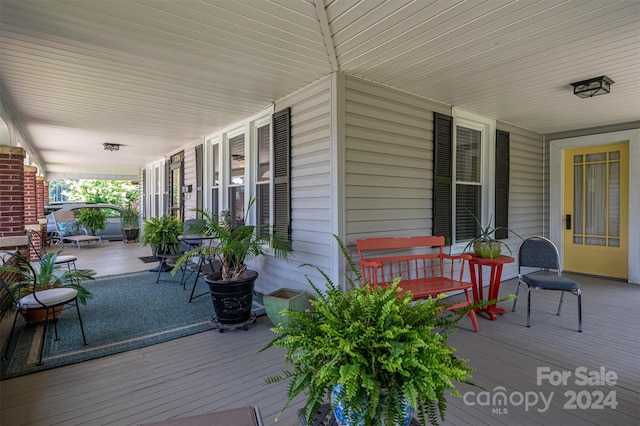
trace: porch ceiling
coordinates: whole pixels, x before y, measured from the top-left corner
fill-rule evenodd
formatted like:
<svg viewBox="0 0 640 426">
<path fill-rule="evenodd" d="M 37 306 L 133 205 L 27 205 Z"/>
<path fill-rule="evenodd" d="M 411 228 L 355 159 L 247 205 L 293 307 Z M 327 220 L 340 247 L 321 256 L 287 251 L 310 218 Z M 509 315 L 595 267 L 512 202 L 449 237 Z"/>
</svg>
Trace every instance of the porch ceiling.
<svg viewBox="0 0 640 426">
<path fill-rule="evenodd" d="M 324 0 L 175 0 L 109 0 L 58 1 L 0 0 L 0 92 L 50 176 L 87 177 L 132 176 L 143 165 L 257 111 L 332 72 L 337 71 L 496 118 L 544 134 L 640 120 L 640 1 L 532 1 Z M 610 95 L 581 100 L 572 94 L 570 83 L 605 74 L 615 81 Z M 123 144 L 119 152 L 103 151 L 103 142 Z"/>
</svg>

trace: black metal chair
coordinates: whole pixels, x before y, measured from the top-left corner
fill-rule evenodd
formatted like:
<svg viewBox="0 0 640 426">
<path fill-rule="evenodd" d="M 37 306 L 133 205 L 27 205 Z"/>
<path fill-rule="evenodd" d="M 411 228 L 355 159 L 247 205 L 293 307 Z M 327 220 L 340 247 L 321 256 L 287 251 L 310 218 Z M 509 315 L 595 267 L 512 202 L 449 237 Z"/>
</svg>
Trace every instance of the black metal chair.
<svg viewBox="0 0 640 426">
<path fill-rule="evenodd" d="M 37 289 L 37 275 L 30 263 L 14 252 L 2 251 L 0 255 L 0 283 L 3 289 L 13 301 L 16 312 L 3 355 L 3 359 L 6 359 L 19 313 L 26 313 L 30 311 L 45 311 L 45 320 L 39 352 L 38 365 L 42 365 L 42 358 L 50 317 L 54 324 L 55 340 L 59 340 L 58 329 L 58 320 L 56 316 L 56 308 L 66 305 L 75 305 L 77 312 L 84 345 L 87 343 L 77 298 L 78 291 L 72 288 L 66 287 L 43 289 Z"/>
<path fill-rule="evenodd" d="M 560 267 L 559 252 L 554 243 L 544 237 L 532 237 L 527 239 L 520 245 L 519 252 L 518 280 L 512 312 L 516 308 L 518 292 L 522 288 L 527 291 L 527 327 L 530 327 L 531 295 L 531 289 L 556 290 L 562 292 L 557 312 L 560 316 L 565 292 L 570 292 L 578 297 L 578 332 L 582 332 L 581 288 L 578 282 L 563 276 Z M 526 267 L 539 268 L 543 270 L 525 274 L 521 271 Z"/>
<path fill-rule="evenodd" d="M 160 280 L 161 274 L 163 272 L 171 271 L 173 266 L 180 256 L 195 247 L 200 246 L 202 239 L 195 236 L 188 236 L 189 228 L 201 222 L 197 219 L 188 219 L 184 221 L 183 228 L 183 234 L 181 237 L 178 249 L 176 253 L 156 253 L 156 256 L 159 260 L 158 271 L 156 281 L 156 283 L 163 281 L 178 281 L 176 280 Z M 186 290 L 186 281 L 196 268 L 192 265 L 198 264 L 191 259 L 188 259 L 181 267 L 181 276 L 180 283 Z M 187 276 L 187 271 L 192 271 L 188 274 Z"/>
<path fill-rule="evenodd" d="M 37 232 L 32 230 L 28 230 L 28 237 L 30 245 L 40 261 L 42 261 L 42 255 L 45 251 L 44 244 L 44 240 L 41 235 Z M 69 271 L 76 270 L 76 266 L 75 261 L 77 260 L 77 256 L 73 255 L 58 255 L 53 263 L 57 266 L 66 266 Z"/>
<path fill-rule="evenodd" d="M 198 262 L 196 270 L 196 277 L 193 283 L 190 295 L 189 302 L 190 303 L 197 298 L 211 293 L 207 290 L 196 295 L 195 291 L 200 277 L 213 273 L 221 271 L 221 266 L 219 260 L 214 258 L 201 255 Z"/>
</svg>

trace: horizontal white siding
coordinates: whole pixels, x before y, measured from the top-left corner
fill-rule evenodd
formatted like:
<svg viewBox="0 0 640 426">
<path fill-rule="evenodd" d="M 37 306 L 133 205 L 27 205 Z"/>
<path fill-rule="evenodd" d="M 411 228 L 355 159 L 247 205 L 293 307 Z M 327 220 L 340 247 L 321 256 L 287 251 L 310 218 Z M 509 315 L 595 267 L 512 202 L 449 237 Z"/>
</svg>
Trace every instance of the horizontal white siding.
<svg viewBox="0 0 640 426">
<path fill-rule="evenodd" d="M 347 242 L 352 245 L 358 238 L 390 236 L 430 235 L 432 226 L 432 165 L 433 161 L 432 124 L 434 105 L 427 100 L 401 92 L 352 78 L 346 78 L 345 124 L 346 156 L 346 228 Z M 451 111 L 442 106 L 435 107 L 446 113 Z"/>
<path fill-rule="evenodd" d="M 331 203 L 332 197 L 330 169 L 331 137 L 331 78 L 325 78 L 275 103 L 275 112 L 291 107 L 291 226 L 292 230 L 293 252 L 288 262 L 269 262 L 269 258 L 261 259 L 265 263 L 274 263 L 265 268 L 260 268 L 261 280 L 257 285 L 259 291 L 272 291 L 279 287 L 287 287 L 311 291 L 304 275 L 308 274 L 320 288 L 324 288 L 323 280 L 317 272 L 310 267 L 298 267 L 305 263 L 317 266 L 331 276 Z"/>
<path fill-rule="evenodd" d="M 412 95 L 347 77 L 345 114 L 346 132 L 346 227 L 347 243 L 354 244 L 356 239 L 386 236 L 430 235 L 432 231 L 433 145 L 433 111 L 451 114 L 446 107 Z M 546 211 L 544 194 L 543 151 L 542 136 L 508 124 L 498 123 L 496 128 L 509 132 L 511 153 L 509 226 L 523 237 L 542 234 Z M 515 256 L 521 240 L 512 233 L 507 243 Z M 515 263 L 504 268 L 503 278 L 516 276 L 517 268 Z"/>
</svg>

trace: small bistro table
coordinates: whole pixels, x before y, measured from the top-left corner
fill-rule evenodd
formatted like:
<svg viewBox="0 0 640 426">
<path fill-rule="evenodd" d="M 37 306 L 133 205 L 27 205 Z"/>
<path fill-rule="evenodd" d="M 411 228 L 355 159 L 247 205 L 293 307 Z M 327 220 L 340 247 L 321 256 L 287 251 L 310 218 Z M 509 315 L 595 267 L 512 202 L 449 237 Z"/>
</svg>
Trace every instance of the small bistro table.
<svg viewBox="0 0 640 426">
<path fill-rule="evenodd" d="M 483 258 L 471 253 L 472 258 L 469 260 L 471 280 L 473 284 L 474 301 L 489 300 L 497 300 L 499 292 L 499 288 L 504 264 L 514 263 L 514 258 L 510 256 L 502 255 L 492 259 L 488 258 Z M 483 294 L 483 279 L 482 266 L 490 266 L 490 272 L 489 288 L 486 300 Z M 496 306 L 496 303 L 480 309 L 488 314 L 493 321 L 497 318 L 497 314 L 503 314 L 505 310 Z"/>
</svg>

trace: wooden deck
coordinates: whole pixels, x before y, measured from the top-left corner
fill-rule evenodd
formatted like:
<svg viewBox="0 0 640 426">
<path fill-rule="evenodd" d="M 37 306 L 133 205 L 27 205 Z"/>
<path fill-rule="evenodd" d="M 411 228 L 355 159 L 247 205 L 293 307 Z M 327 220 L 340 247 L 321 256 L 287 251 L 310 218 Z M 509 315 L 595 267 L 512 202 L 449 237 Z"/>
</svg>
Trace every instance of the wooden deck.
<svg viewBox="0 0 640 426">
<path fill-rule="evenodd" d="M 532 307 L 532 328 L 526 328 L 526 299 L 522 299 L 515 314 L 510 311 L 511 303 L 503 303 L 508 312 L 493 322 L 480 313 L 480 333 L 473 333 L 469 319 L 463 318 L 460 329 L 449 341 L 476 370 L 473 380 L 486 388 L 489 394 L 481 394 L 482 390 L 465 385 L 458 387 L 465 398 L 450 397 L 445 425 L 640 425 L 640 323 L 639 318 L 640 286 L 588 277 L 575 276 L 583 288 L 584 333 L 577 333 L 576 297 L 567 294 L 562 317 L 555 316 L 559 293 L 548 291 L 534 292 Z M 208 332 L 116 355 L 7 380 L 0 382 L 0 422 L 3 426 L 26 425 L 130 425 L 248 405 L 258 405 L 266 425 L 271 425 L 284 402 L 286 385 L 264 385 L 264 378 L 285 368 L 281 350 L 272 349 L 260 354 L 255 353 L 272 338 L 268 318 L 261 317 L 248 331 Z M 566 384 L 553 385 L 546 379 L 537 385 L 538 369 L 546 369 L 553 376 L 565 371 L 570 373 Z M 603 368 L 610 384 L 581 384 L 581 368 L 599 375 Z M 300 401 L 283 413 L 276 425 L 297 425 L 295 412 L 301 405 Z M 604 396 L 611 395 L 602 410 L 594 407 L 601 391 Z M 502 284 L 502 294 L 513 292 L 516 284 L 511 280 Z M 492 399 L 501 391 L 507 397 L 506 405 Z M 571 391 L 577 395 L 576 408 L 571 408 Z M 528 400 L 530 404 L 527 408 L 522 400 Z M 541 398 L 551 402 L 547 407 Z M 608 405 L 617 402 L 615 409 Z"/>
</svg>

